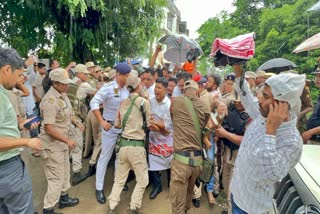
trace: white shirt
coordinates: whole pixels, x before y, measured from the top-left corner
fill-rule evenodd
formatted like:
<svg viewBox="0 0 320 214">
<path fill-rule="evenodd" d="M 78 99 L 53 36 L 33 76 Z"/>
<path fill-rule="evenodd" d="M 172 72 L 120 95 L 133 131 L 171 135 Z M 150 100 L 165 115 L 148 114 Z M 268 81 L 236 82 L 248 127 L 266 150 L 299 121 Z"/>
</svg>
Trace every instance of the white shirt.
<svg viewBox="0 0 320 214">
<path fill-rule="evenodd" d="M 221 94 L 219 90 L 217 88 L 216 90 L 212 90 L 214 91 L 209 92 L 212 98 L 213 97 L 221 98 Z"/>
<path fill-rule="evenodd" d="M 155 96 L 154 98 L 150 99 L 151 107 L 151 113 L 152 115 L 156 115 L 158 118 L 162 119 L 165 125 L 165 129 L 171 132 L 173 132 L 173 127 L 171 117 L 170 109 L 171 103 L 170 99 L 166 96 L 165 97 L 160 103 L 156 100 Z"/>
<path fill-rule="evenodd" d="M 173 89 L 172 97 L 176 97 L 183 96 L 183 95 L 179 87 L 180 86 L 175 86 L 174 91 Z"/>
<path fill-rule="evenodd" d="M 149 157 L 149 161 L 150 165 L 149 170 L 153 171 L 156 170 L 156 171 L 168 169 L 170 168 L 172 157 L 173 159 L 173 126 L 171 118 L 170 109 L 171 103 L 170 99 L 166 96 L 160 103 L 154 98 L 150 99 L 151 105 L 151 112 L 156 121 L 160 119 L 165 123 L 165 129 L 170 133 L 167 137 L 159 132 L 150 131 L 150 142 L 149 149 L 150 147 Z"/>
<path fill-rule="evenodd" d="M 247 84 L 243 84 L 243 88 L 246 93 L 244 97 L 239 88 L 239 77 L 236 80 L 236 89 L 247 112 L 253 120 L 247 129 L 242 140 L 236 161 L 233 175 L 231 183 L 231 193 L 236 204 L 244 211 L 251 214 L 259 214 L 268 212 L 273 207 L 272 200 L 274 192 L 273 188 L 273 184 L 283 178 L 299 161 L 302 151 L 302 140 L 296 126 L 296 116 L 291 112 L 291 120 L 287 122 L 283 122 L 277 130 L 276 136 L 266 134 L 266 119 L 260 113 L 258 103 L 251 93 Z"/>
<path fill-rule="evenodd" d="M 36 74 L 33 69 L 33 64 L 32 66 L 28 66 L 27 76 L 27 80 L 24 84 L 29 91 L 30 92 L 29 96 L 23 97 L 23 102 L 26 108 L 26 112 L 28 116 L 34 115 L 33 114 L 33 110 L 35 107 L 35 103 L 32 91 L 32 86 L 34 83 L 36 76 Z"/>
<path fill-rule="evenodd" d="M 155 87 L 155 83 L 148 88 L 145 89 L 148 91 L 149 95 L 149 100 L 153 99 L 154 97 L 155 99 L 155 91 L 154 93 Z"/>
<path fill-rule="evenodd" d="M 102 86 L 93 98 L 90 103 L 91 110 L 94 110 L 99 109 L 99 105 L 103 103 L 103 117 L 105 120 L 114 121 L 117 112 L 119 108 L 120 104 L 124 99 L 128 98 L 129 94 L 128 90 L 124 87 L 120 90 L 116 80 L 113 81 Z"/>
</svg>

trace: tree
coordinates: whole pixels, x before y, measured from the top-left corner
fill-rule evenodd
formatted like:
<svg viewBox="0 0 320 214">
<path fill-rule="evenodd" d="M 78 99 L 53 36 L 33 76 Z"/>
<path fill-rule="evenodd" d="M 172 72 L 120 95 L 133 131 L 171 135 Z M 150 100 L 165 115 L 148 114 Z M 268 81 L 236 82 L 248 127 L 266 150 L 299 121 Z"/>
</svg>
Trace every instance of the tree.
<svg viewBox="0 0 320 214">
<path fill-rule="evenodd" d="M 266 61 L 273 58 L 280 57 L 286 58 L 295 62 L 298 66 L 298 71 L 305 73 L 309 73 L 314 70 L 316 59 L 320 54 L 320 50 L 296 54 L 292 53 L 295 47 L 308 38 L 320 31 L 319 21 L 320 17 L 318 12 L 307 13 L 306 10 L 314 4 L 317 0 L 252 0 L 238 0 L 234 2 L 237 7 L 236 12 L 229 14 L 225 13 L 210 19 L 199 28 L 199 41 L 207 57 L 210 51 L 212 42 L 216 38 L 231 38 L 240 34 L 254 30 L 256 34 L 255 44 L 256 42 L 255 57 L 247 63 L 247 67 L 251 70 L 255 70 Z M 308 16 L 309 18 L 309 29 L 308 26 Z"/>
<path fill-rule="evenodd" d="M 58 58 L 63 61 L 74 60 L 78 62 L 85 62 L 89 60 L 93 60 L 106 64 L 112 64 L 116 60 L 121 60 L 127 57 L 143 54 L 147 47 L 148 42 L 153 41 L 160 33 L 160 24 L 162 16 L 162 9 L 166 4 L 167 0 L 74 0 L 13 0 L 0 3 L 0 23 L 2 31 L 0 33 L 0 39 L 4 42 L 15 48 L 23 55 L 31 49 L 39 49 L 40 57 L 53 57 Z"/>
</svg>

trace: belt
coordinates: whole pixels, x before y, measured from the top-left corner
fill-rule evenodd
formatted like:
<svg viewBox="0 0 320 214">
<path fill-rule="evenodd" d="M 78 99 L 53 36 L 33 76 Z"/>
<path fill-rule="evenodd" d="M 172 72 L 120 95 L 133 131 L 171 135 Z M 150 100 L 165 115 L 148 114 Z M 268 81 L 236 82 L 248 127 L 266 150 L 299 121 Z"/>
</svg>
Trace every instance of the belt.
<svg viewBox="0 0 320 214">
<path fill-rule="evenodd" d="M 121 147 L 130 146 L 137 147 L 135 146 L 140 147 L 144 147 L 145 143 L 144 145 L 144 140 L 141 140 L 129 139 L 121 137 L 121 139 L 119 145 Z"/>
<path fill-rule="evenodd" d="M 198 150 L 194 150 L 196 151 L 184 151 L 174 152 L 176 153 L 183 156 L 188 157 L 192 157 L 192 152 L 193 154 L 193 156 L 200 156 L 202 155 L 202 151 Z"/>
<path fill-rule="evenodd" d="M 203 160 L 201 159 L 194 159 L 187 157 L 184 156 L 177 153 L 174 153 L 174 159 L 180 162 L 188 165 L 191 166 L 195 167 L 202 166 Z"/>
<path fill-rule="evenodd" d="M 16 160 L 20 160 L 21 158 L 21 156 L 19 155 L 12 157 L 8 159 L 1 161 L 0 162 L 0 166 L 7 164 Z"/>
<path fill-rule="evenodd" d="M 114 121 L 104 120 L 107 122 L 112 126 L 114 125 Z"/>
</svg>

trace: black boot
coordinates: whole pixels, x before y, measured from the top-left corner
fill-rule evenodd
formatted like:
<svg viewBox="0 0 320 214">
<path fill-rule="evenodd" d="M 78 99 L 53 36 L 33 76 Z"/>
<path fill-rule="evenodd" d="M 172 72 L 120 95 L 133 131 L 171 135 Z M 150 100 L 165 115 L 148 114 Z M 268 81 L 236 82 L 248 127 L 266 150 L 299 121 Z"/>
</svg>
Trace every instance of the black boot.
<svg viewBox="0 0 320 214">
<path fill-rule="evenodd" d="M 43 214 L 64 214 L 62 213 L 58 213 L 54 212 L 54 209 L 52 208 L 50 209 L 43 209 Z"/>
<path fill-rule="evenodd" d="M 171 168 L 167 169 L 167 177 L 168 187 L 170 188 L 171 174 L 171 169 L 169 169 Z"/>
<path fill-rule="evenodd" d="M 195 198 L 197 199 L 192 199 L 192 202 L 196 208 L 199 208 L 200 206 L 200 198 Z"/>
<path fill-rule="evenodd" d="M 126 186 L 124 186 L 122 191 L 126 191 L 124 192 L 129 191 L 129 188 L 127 184 L 124 185 Z"/>
<path fill-rule="evenodd" d="M 153 188 L 151 192 L 150 193 L 149 198 L 151 199 L 155 199 L 160 192 L 162 192 L 161 176 L 159 171 L 150 171 L 150 175 L 152 178 L 152 184 Z"/>
<path fill-rule="evenodd" d="M 153 188 L 151 192 L 150 193 L 149 197 L 151 198 L 149 199 L 155 199 L 156 198 L 158 194 L 162 192 L 162 185 L 161 184 L 157 186 L 158 187 Z"/>
<path fill-rule="evenodd" d="M 93 176 L 96 172 L 96 165 L 89 165 L 88 172 L 87 173 L 87 177 Z"/>
<path fill-rule="evenodd" d="M 79 184 L 85 180 L 87 180 L 85 179 L 89 176 L 83 174 L 83 175 L 79 172 L 75 173 L 74 172 L 72 179 L 72 185 L 75 186 Z"/>
<path fill-rule="evenodd" d="M 102 190 L 96 190 L 96 197 L 97 201 L 101 204 L 105 204 L 106 202 L 106 198 L 104 194 L 104 191 Z"/>
<path fill-rule="evenodd" d="M 59 204 L 59 208 L 61 209 L 67 207 L 71 207 L 75 206 L 79 204 L 79 199 L 77 198 L 70 198 L 68 195 L 68 194 L 64 195 L 61 195 L 60 197 Z"/>
</svg>

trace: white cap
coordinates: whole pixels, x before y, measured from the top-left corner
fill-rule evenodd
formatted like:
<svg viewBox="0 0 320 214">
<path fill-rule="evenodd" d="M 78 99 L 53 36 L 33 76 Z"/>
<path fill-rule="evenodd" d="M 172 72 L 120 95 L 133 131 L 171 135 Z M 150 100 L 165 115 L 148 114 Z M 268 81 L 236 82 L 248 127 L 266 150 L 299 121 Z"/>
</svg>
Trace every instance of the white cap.
<svg viewBox="0 0 320 214">
<path fill-rule="evenodd" d="M 271 87 L 271 89 L 274 99 L 281 101 L 285 101 L 289 103 L 291 110 L 292 111 L 297 114 L 300 112 L 301 108 L 301 102 L 300 97 L 302 93 L 305 83 L 306 75 L 304 74 L 301 75 L 289 73 L 284 73 L 286 74 L 281 74 L 273 76 L 268 79 L 267 79 L 265 83 Z"/>
</svg>

